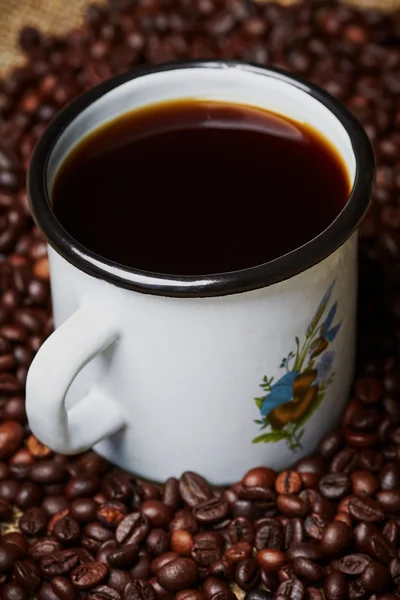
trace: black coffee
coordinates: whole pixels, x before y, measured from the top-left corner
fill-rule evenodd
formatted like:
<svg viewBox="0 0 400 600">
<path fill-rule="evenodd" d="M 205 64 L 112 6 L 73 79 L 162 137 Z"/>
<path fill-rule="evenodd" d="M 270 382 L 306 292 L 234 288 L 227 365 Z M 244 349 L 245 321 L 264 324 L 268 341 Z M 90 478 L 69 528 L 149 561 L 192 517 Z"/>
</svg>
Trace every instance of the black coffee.
<svg viewBox="0 0 400 600">
<path fill-rule="evenodd" d="M 209 274 L 243 269 L 269 261 L 299 247 L 319 234 L 334 220 L 347 201 L 350 190 L 349 177 L 341 159 L 329 143 L 310 127 L 253 107 L 208 101 L 184 100 L 157 104 L 122 116 L 86 137 L 73 151 L 62 166 L 55 182 L 53 193 L 54 212 L 65 229 L 84 246 L 102 256 L 123 265 L 153 272 L 181 275 Z"/>
</svg>

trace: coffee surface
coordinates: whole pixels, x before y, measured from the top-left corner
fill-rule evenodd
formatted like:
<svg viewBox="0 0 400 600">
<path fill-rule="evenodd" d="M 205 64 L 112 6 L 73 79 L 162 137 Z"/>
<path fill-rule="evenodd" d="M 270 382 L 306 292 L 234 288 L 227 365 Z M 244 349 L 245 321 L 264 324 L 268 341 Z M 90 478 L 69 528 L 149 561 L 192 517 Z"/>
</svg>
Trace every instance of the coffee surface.
<svg viewBox="0 0 400 600">
<path fill-rule="evenodd" d="M 202 275 L 239 270 L 267 262 L 299 247 L 315 237 L 332 223 L 346 203 L 350 190 L 349 177 L 342 160 L 330 144 L 311 127 L 254 107 L 194 99 L 159 103 L 124 115 L 100 128 L 82 140 L 66 159 L 55 179 L 52 196 L 55 215 L 67 231 L 81 244 L 101 256 L 123 265 L 152 272 L 177 275 Z"/>
</svg>

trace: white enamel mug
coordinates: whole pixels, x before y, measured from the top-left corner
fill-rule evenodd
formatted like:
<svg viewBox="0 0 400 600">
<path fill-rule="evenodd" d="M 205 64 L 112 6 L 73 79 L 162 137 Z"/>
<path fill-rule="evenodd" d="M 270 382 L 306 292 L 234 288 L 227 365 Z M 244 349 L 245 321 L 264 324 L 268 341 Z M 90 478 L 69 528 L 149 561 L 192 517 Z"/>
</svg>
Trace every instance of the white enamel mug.
<svg viewBox="0 0 400 600">
<path fill-rule="evenodd" d="M 341 104 L 315 86 L 283 73 L 238 62 L 206 61 L 168 64 L 128 73 L 106 82 L 78 98 L 59 115 L 45 133 L 34 154 L 29 175 L 30 200 L 34 218 L 49 242 L 52 296 L 56 330 L 40 349 L 29 371 L 27 383 L 27 412 L 32 432 L 53 450 L 70 455 L 92 448 L 121 467 L 151 480 L 162 480 L 187 470 L 198 471 L 217 485 L 235 482 L 251 467 L 264 464 L 280 470 L 314 450 L 321 436 L 337 423 L 350 391 L 354 362 L 357 271 L 356 227 L 368 207 L 374 170 L 372 150 L 362 127 Z M 75 241 L 56 220 L 51 207 L 52 185 L 60 165 L 78 142 L 91 131 L 126 112 L 158 101 L 188 97 L 240 103 L 261 107 L 312 125 L 336 147 L 347 167 L 353 188 L 348 202 L 333 223 L 315 239 L 276 260 L 241 271 L 197 277 L 150 273 L 125 267 L 97 255 Z M 139 227 L 147 227 L 151 236 L 151 223 L 139 223 Z M 254 214 L 254 229 L 260 226 Z"/>
</svg>

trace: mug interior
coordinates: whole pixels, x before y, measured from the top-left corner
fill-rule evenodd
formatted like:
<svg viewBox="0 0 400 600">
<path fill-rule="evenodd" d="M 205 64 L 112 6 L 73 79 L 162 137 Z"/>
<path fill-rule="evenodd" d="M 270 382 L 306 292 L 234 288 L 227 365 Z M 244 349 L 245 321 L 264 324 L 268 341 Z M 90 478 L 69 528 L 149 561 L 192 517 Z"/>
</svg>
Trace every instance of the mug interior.
<svg viewBox="0 0 400 600">
<path fill-rule="evenodd" d="M 211 61 L 176 62 L 138 69 L 115 77 L 84 93 L 63 110 L 49 126 L 35 150 L 30 165 L 28 180 L 29 198 L 34 219 L 54 250 L 77 268 L 91 275 L 123 288 L 154 295 L 177 297 L 207 297 L 241 293 L 265 287 L 290 278 L 321 262 L 341 246 L 354 232 L 369 206 L 374 170 L 374 161 L 372 147 L 362 126 L 341 103 L 315 85 L 275 69 L 267 69 L 239 61 Z M 266 263 L 242 270 L 201 276 L 179 276 L 149 272 L 124 266 L 100 256 L 78 243 L 62 226 L 56 218 L 51 207 L 51 194 L 56 175 L 62 163 L 80 140 L 102 125 L 140 107 L 165 101 L 186 98 L 243 104 L 268 110 L 302 123 L 310 125 L 327 139 L 340 155 L 347 170 L 352 189 L 347 202 L 334 221 L 320 234 L 300 247 Z"/>
<path fill-rule="evenodd" d="M 349 133 L 340 121 L 326 106 L 300 86 L 296 87 L 288 81 L 276 78 L 271 75 L 245 70 L 239 67 L 214 70 L 194 65 L 192 68 L 152 73 L 128 81 L 104 95 L 89 106 L 71 123 L 58 139 L 50 158 L 47 171 L 46 181 L 50 196 L 57 172 L 65 159 L 75 146 L 90 133 L 106 123 L 136 109 L 164 101 L 179 99 L 196 99 L 241 104 L 262 108 L 311 126 L 326 138 L 334 147 L 342 158 L 349 176 L 351 187 L 353 187 L 356 169 L 356 159 Z"/>
</svg>

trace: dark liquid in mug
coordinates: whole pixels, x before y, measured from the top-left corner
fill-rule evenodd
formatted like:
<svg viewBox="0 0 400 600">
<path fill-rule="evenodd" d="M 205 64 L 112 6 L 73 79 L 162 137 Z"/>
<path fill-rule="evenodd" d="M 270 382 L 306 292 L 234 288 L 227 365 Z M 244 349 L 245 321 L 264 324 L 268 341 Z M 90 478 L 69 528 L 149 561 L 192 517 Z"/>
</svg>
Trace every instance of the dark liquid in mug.
<svg viewBox="0 0 400 600">
<path fill-rule="evenodd" d="M 201 275 L 239 270 L 269 261 L 299 247 L 319 234 L 335 219 L 346 203 L 350 192 L 349 177 L 341 158 L 329 143 L 312 128 L 266 111 L 248 106 L 206 101 L 182 100 L 156 104 L 127 114 L 98 129 L 80 142 L 61 167 L 53 188 L 54 213 L 65 229 L 82 245 L 101 256 L 126 266 L 158 273 L 181 275 Z"/>
</svg>

